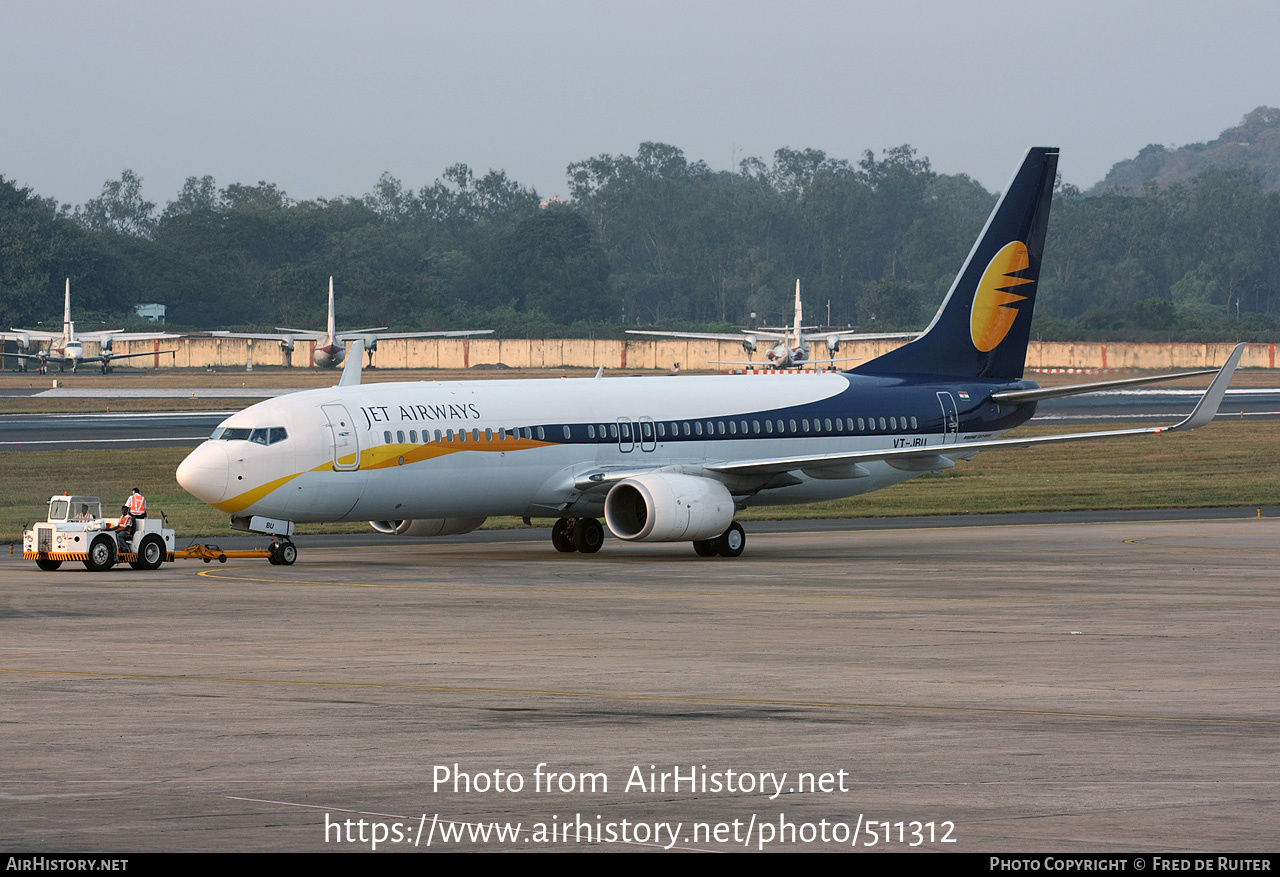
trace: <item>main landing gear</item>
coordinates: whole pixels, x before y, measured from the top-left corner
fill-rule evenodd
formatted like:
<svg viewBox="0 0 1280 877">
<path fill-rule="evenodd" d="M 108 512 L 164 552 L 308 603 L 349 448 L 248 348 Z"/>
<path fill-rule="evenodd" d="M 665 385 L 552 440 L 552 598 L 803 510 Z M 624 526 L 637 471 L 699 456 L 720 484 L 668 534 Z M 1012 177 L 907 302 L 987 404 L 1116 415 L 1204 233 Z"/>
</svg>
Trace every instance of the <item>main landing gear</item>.
<svg viewBox="0 0 1280 877">
<path fill-rule="evenodd" d="M 558 552 L 569 553 L 576 551 L 587 554 L 598 552 L 602 546 L 604 538 L 604 529 L 597 518 L 562 518 L 557 520 L 552 529 L 552 542 Z"/>
<path fill-rule="evenodd" d="M 596 518 L 559 518 L 552 528 L 552 542 L 557 551 L 564 553 L 580 552 L 588 554 L 598 552 L 603 544 L 604 528 Z M 696 540 L 692 543 L 695 551 L 699 556 L 732 558 L 740 556 L 745 548 L 745 532 L 739 523 L 733 521 L 726 531 L 719 536 L 708 540 Z"/>
<path fill-rule="evenodd" d="M 694 540 L 693 546 L 696 553 L 702 557 L 719 556 L 729 558 L 741 556 L 745 547 L 745 533 L 742 527 L 736 521 L 731 523 L 728 529 L 718 537 L 708 540 Z"/>
</svg>

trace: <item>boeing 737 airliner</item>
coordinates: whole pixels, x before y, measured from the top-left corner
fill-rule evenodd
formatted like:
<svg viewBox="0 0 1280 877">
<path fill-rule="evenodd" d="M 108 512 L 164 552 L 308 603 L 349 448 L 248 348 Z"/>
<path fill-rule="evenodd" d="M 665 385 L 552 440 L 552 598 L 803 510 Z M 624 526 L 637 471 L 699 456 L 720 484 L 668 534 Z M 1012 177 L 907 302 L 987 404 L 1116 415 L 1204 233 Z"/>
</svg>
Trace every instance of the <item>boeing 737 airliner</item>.
<svg viewBox="0 0 1280 877">
<path fill-rule="evenodd" d="M 1244 347 L 1236 347 L 1190 417 L 1173 426 L 1003 440 L 1000 436 L 1033 416 L 1037 400 L 1161 378 L 1043 389 L 1022 378 L 1058 156 L 1057 149 L 1032 148 L 1006 189 L 928 329 L 909 344 L 849 371 L 800 379 L 783 375 L 395 383 L 360 385 L 360 353 L 354 349 L 338 385 L 262 402 L 228 418 L 178 467 L 177 480 L 188 492 L 229 514 L 234 528 L 273 534 L 273 563 L 293 563 L 297 552 L 290 539 L 296 522 L 367 520 L 380 532 L 417 536 L 463 534 L 491 515 L 556 518 L 551 540 L 560 551 L 597 552 L 605 539 L 600 517 L 618 539 L 641 542 L 690 541 L 699 555 L 738 556 L 746 538 L 734 515 L 746 506 L 802 503 L 857 495 L 950 467 L 986 449 L 1190 429 L 1211 422 Z"/>
</svg>

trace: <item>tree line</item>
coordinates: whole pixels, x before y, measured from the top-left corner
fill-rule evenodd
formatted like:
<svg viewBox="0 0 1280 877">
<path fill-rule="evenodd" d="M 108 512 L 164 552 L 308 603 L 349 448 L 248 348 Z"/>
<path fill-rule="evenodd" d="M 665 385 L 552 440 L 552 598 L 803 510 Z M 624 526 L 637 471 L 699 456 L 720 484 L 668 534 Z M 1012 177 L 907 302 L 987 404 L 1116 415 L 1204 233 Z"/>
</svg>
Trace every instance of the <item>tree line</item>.
<svg viewBox="0 0 1280 877">
<path fill-rule="evenodd" d="M 568 165 L 568 199 L 548 201 L 498 170 L 479 176 L 460 163 L 417 191 L 385 173 L 364 196 L 296 201 L 272 183 L 218 185 L 211 176 L 191 177 L 163 208 L 143 197 L 142 180 L 128 169 L 82 206 L 61 205 L 0 176 L 0 321 L 7 327 L 60 319 L 62 277 L 71 278 L 77 321 L 122 321 L 136 303 L 164 303 L 171 324 L 195 329 L 323 325 L 327 276 L 335 276 L 339 319 L 344 327 L 384 325 L 402 329 L 495 328 L 505 337 L 618 336 L 627 327 L 707 328 L 788 321 L 795 279 L 800 278 L 808 323 L 879 329 L 919 329 L 936 308 L 998 197 L 967 176 L 938 174 L 913 148 L 904 145 L 848 162 L 815 149 L 778 149 L 771 162 L 748 157 L 733 171 L 716 171 L 667 144 L 642 143 L 634 155 L 601 155 Z M 1034 331 L 1045 340 L 1274 340 L 1280 333 L 1280 194 L 1264 192 L 1254 172 L 1210 170 L 1186 184 L 1088 196 L 1071 186 L 1056 187 Z"/>
</svg>

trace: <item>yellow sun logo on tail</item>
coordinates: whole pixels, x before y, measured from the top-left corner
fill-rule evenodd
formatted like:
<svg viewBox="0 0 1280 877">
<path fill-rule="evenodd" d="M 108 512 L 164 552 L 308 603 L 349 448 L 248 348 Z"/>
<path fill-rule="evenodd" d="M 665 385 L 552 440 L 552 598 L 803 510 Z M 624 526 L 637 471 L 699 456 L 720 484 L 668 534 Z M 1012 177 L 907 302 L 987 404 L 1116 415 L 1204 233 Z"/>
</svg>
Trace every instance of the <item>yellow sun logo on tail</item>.
<svg viewBox="0 0 1280 877">
<path fill-rule="evenodd" d="M 1029 267 L 1029 257 L 1026 245 L 1020 241 L 1013 241 L 1005 246 L 994 256 L 984 272 L 974 297 L 971 312 L 971 339 L 976 349 L 987 353 L 999 345 L 1012 327 L 1018 314 L 1018 309 L 1009 306 L 1028 297 L 1008 291 L 1035 280 L 1011 276 Z"/>
</svg>

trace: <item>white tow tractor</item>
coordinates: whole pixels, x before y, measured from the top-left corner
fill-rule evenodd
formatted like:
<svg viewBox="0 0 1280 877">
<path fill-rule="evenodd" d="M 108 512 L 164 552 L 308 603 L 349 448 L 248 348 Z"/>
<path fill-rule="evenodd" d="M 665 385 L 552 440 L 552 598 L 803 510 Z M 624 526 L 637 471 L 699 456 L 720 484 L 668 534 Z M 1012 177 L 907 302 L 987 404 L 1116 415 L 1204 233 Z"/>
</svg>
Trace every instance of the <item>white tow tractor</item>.
<svg viewBox="0 0 1280 877">
<path fill-rule="evenodd" d="M 115 529 L 115 521 L 101 517 L 101 503 L 99 497 L 64 494 L 50 497 L 47 520 L 23 532 L 24 558 L 35 560 L 40 570 L 56 571 L 64 561 L 79 560 L 91 571 L 104 571 L 119 563 L 128 563 L 134 569 L 154 570 L 175 557 L 175 530 L 164 527 L 162 520 L 147 518 L 136 520 L 133 531 Z"/>
</svg>

